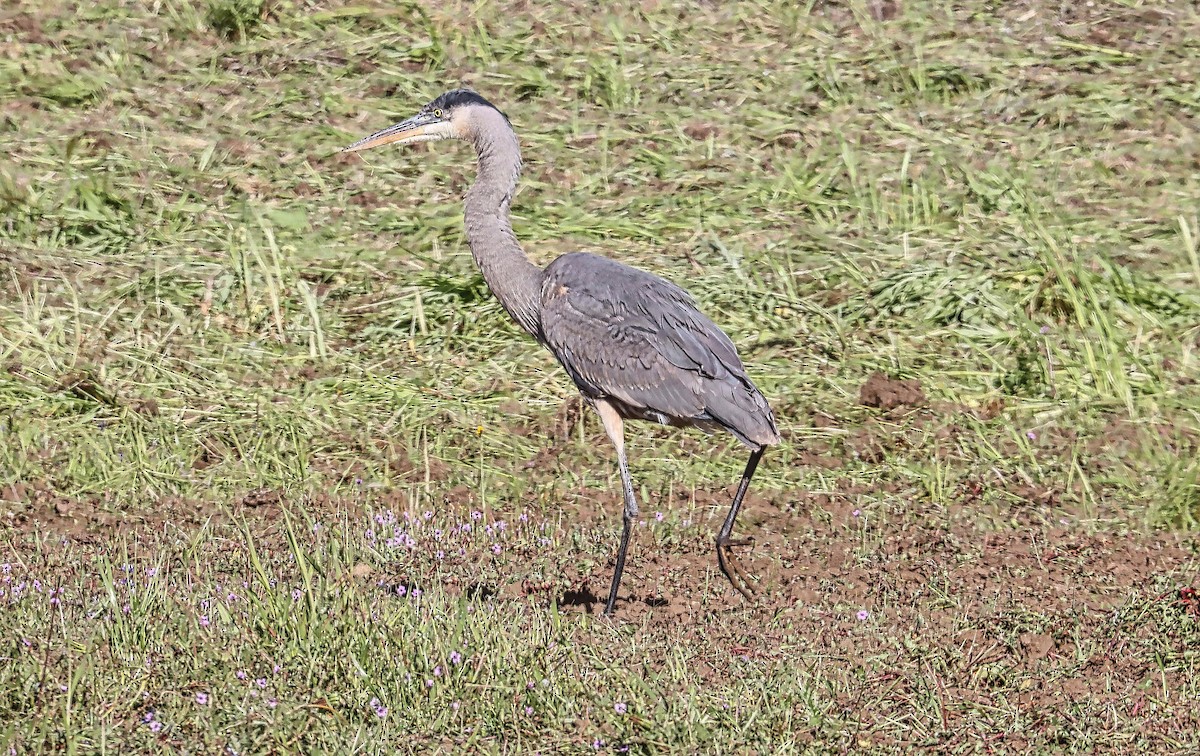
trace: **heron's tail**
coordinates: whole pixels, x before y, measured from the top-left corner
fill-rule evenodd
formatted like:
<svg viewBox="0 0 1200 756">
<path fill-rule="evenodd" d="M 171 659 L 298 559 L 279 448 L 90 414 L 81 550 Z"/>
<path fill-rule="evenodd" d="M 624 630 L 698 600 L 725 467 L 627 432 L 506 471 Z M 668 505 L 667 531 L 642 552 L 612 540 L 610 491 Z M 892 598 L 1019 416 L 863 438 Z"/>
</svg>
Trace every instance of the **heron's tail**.
<svg viewBox="0 0 1200 756">
<path fill-rule="evenodd" d="M 706 406 L 706 412 L 713 420 L 725 428 L 747 446 L 753 448 L 778 444 L 781 439 L 772 410 L 764 397 L 752 383 L 739 381 L 725 381 L 721 390 L 713 392 Z"/>
</svg>

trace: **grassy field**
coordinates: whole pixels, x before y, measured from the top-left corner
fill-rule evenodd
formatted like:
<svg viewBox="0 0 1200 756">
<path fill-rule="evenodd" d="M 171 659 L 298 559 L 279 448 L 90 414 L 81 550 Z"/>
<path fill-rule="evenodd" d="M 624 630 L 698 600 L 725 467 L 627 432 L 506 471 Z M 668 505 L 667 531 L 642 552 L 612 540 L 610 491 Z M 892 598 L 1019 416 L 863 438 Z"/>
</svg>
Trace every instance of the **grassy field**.
<svg viewBox="0 0 1200 756">
<path fill-rule="evenodd" d="M 1179 752 L 1200 747 L 1200 582 L 1194 534 L 1200 519 L 1200 14 L 1190 2 L 1015 2 L 411 3 L 298 0 L 12 1 L 0 10 L 0 738 L 4 752 L 912 752 Z M 717 573 L 712 541 L 746 456 L 731 438 L 633 425 L 628 444 L 645 520 L 636 533 L 615 620 L 599 617 L 620 527 L 616 462 L 600 426 L 551 357 L 518 332 L 488 293 L 465 245 L 459 200 L 475 172 L 468 146 L 453 143 L 343 156 L 337 148 L 408 115 L 439 92 L 465 83 L 502 106 L 522 136 L 527 171 L 513 208 L 516 232 L 539 264 L 577 248 L 599 252 L 677 280 L 729 332 L 776 412 L 785 442 L 765 456 L 737 533 L 757 538 L 742 560 L 760 578 L 761 600 L 746 604 Z"/>
</svg>

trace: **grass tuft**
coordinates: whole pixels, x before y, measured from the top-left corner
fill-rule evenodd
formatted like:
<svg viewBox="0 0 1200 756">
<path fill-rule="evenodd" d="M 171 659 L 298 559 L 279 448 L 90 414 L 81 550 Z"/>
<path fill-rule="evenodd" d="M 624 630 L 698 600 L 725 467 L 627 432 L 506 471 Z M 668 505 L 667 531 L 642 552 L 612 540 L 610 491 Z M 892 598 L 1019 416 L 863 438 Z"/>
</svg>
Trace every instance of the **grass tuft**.
<svg viewBox="0 0 1200 756">
<path fill-rule="evenodd" d="M 265 4 L 263 0 L 208 0 L 205 16 L 205 21 L 214 32 L 229 39 L 244 39 L 256 30 L 262 21 Z"/>
</svg>

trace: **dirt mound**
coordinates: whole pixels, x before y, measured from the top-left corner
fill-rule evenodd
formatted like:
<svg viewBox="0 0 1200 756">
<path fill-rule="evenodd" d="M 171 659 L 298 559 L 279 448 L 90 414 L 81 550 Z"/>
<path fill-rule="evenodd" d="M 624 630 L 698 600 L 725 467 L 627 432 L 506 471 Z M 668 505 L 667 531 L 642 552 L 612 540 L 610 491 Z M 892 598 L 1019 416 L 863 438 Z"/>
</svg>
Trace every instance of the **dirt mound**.
<svg viewBox="0 0 1200 756">
<path fill-rule="evenodd" d="M 890 410 L 902 407 L 918 407 L 925 405 L 926 399 L 919 380 L 915 379 L 904 380 L 894 379 L 881 372 L 874 372 L 860 388 L 859 401 L 864 406 Z"/>
</svg>

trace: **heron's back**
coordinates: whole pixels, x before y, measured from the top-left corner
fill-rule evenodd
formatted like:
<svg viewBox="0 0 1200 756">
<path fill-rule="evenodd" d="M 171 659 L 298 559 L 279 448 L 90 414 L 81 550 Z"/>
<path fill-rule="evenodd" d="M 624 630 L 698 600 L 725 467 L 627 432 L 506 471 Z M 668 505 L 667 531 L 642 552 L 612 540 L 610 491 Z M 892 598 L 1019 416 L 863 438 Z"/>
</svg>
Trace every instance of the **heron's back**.
<svg viewBox="0 0 1200 756">
<path fill-rule="evenodd" d="M 677 285 L 654 275 L 596 255 L 574 252 L 557 259 L 546 268 L 542 291 L 541 337 L 586 397 L 611 399 L 625 415 L 677 425 L 715 425 L 725 428 L 750 447 L 779 443 L 779 435 L 770 406 L 748 376 L 731 340 L 697 308 L 688 294 Z"/>
</svg>

